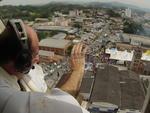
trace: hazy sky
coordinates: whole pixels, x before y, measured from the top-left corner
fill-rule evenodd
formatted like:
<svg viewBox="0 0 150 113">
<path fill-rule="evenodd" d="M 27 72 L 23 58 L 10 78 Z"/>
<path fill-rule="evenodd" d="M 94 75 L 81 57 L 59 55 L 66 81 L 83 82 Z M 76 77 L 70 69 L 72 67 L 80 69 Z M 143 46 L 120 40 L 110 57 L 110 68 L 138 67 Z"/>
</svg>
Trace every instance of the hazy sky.
<svg viewBox="0 0 150 113">
<path fill-rule="evenodd" d="M 146 8 L 150 8 L 150 0 L 6 0 L 2 0 L 2 2 L 0 2 L 0 5 L 9 4 L 14 5 L 18 5 L 23 4 L 21 5 L 32 4 L 42 4 L 47 3 L 53 1 L 69 1 L 69 2 L 73 1 L 78 2 L 78 1 L 89 2 L 90 1 L 90 2 L 94 1 L 105 2 L 103 1 L 107 2 L 112 1 L 117 1 L 126 3 L 130 4 L 135 5 Z"/>
</svg>

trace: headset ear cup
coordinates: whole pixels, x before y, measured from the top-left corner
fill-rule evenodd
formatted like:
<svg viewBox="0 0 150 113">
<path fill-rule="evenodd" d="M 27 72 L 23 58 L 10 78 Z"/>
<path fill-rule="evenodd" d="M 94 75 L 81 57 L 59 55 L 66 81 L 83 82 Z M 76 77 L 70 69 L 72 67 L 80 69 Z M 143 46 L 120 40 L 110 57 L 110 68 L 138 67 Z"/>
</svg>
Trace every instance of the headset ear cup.
<svg viewBox="0 0 150 113">
<path fill-rule="evenodd" d="M 12 59 L 14 60 L 15 57 L 15 66 L 17 71 L 23 73 L 27 73 L 25 72 L 29 71 L 32 66 L 32 57 L 31 50 L 29 42 L 28 35 L 27 35 L 25 26 L 22 20 L 20 19 L 11 19 L 13 20 L 9 20 L 7 23 L 7 27 L 12 30 L 10 31 L 13 32 L 14 36 L 11 38 L 15 38 L 17 42 L 16 43 L 18 42 L 18 46 L 19 46 L 16 51 L 16 53 Z"/>
<path fill-rule="evenodd" d="M 20 52 L 15 61 L 15 65 L 16 69 L 20 72 L 29 71 L 31 69 L 32 65 L 32 57 L 31 53 L 27 50 L 22 50 L 24 51 Z"/>
</svg>

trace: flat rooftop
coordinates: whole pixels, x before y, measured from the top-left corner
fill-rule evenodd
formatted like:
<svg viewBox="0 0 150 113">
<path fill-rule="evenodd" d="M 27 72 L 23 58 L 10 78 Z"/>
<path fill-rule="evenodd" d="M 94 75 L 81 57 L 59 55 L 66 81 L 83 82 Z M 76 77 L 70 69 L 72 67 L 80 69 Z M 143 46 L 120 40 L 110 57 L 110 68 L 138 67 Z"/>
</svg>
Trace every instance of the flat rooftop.
<svg viewBox="0 0 150 113">
<path fill-rule="evenodd" d="M 68 36 L 64 33 L 59 33 L 50 38 L 57 39 L 65 39 L 66 36 Z"/>
<path fill-rule="evenodd" d="M 95 81 L 93 89 L 93 91 L 91 94 L 90 102 L 105 102 L 113 104 L 119 106 L 120 109 L 132 109 L 141 110 L 144 100 L 144 93 L 141 85 L 139 76 L 135 73 L 127 70 L 119 71 L 117 67 L 106 65 L 104 69 L 98 69 L 95 77 Z"/>
<path fill-rule="evenodd" d="M 80 89 L 80 93 L 90 93 L 92 89 L 92 85 L 94 81 L 94 78 L 83 78 Z"/>
<path fill-rule="evenodd" d="M 60 39 L 62 40 L 50 38 L 46 38 L 46 39 L 41 40 L 39 44 L 41 46 L 53 48 L 64 48 L 70 44 L 71 42 L 72 41 L 66 40 Z"/>
<path fill-rule="evenodd" d="M 39 31 L 62 31 L 68 33 L 76 33 L 77 31 L 77 29 L 75 28 L 70 27 L 58 26 L 54 26 L 44 25 L 42 26 L 35 26 L 35 29 Z"/>
<path fill-rule="evenodd" d="M 123 36 L 124 38 L 128 38 L 132 40 L 140 42 L 144 45 L 150 46 L 150 37 L 143 36 L 130 34 L 124 33 Z"/>
</svg>

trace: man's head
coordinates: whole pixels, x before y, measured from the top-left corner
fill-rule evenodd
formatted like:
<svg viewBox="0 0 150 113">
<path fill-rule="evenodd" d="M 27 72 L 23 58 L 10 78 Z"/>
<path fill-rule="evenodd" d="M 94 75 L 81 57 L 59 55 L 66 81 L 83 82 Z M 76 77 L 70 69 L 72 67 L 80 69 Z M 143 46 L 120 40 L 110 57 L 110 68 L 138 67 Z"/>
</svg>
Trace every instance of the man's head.
<svg viewBox="0 0 150 113">
<path fill-rule="evenodd" d="M 38 55 L 39 51 L 39 40 L 37 34 L 34 30 L 34 29 L 26 25 L 26 29 L 28 37 L 30 41 L 31 48 L 32 58 L 32 64 L 40 62 L 39 61 L 39 53 Z"/>
<path fill-rule="evenodd" d="M 27 72 L 31 68 L 32 64 L 36 62 L 36 60 L 34 60 L 39 58 L 37 57 L 38 51 L 38 38 L 35 32 L 31 27 L 27 26 L 22 23 L 22 24 L 23 25 L 19 26 L 17 22 L 17 25 L 14 25 L 11 21 L 7 24 L 6 28 L 2 34 L 1 33 L 0 40 L 0 50 L 3 54 L 0 57 L 0 65 L 4 67 L 9 71 L 9 68 L 11 68 L 11 74 L 16 74 L 16 72 Z M 27 41 L 27 44 L 24 42 Z M 26 39 L 24 38 L 29 37 Z M 18 26 L 20 27 L 18 28 L 17 28 Z M 24 33 L 25 31 L 27 33 Z M 27 36 L 24 35 L 28 34 L 27 35 Z M 23 30 L 24 32 L 22 32 Z"/>
</svg>

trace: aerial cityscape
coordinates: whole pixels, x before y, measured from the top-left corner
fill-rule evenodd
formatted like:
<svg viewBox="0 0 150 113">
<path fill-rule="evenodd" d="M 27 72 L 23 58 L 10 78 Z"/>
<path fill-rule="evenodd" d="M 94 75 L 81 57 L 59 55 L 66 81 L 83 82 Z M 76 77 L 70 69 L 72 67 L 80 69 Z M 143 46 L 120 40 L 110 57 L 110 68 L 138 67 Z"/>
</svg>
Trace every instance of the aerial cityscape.
<svg viewBox="0 0 150 113">
<path fill-rule="evenodd" d="M 39 52 L 40 60 L 39 64 L 42 68 L 44 73 L 44 79 L 46 82 L 48 89 L 57 87 L 65 81 L 71 71 L 70 59 L 73 46 L 78 43 L 82 43 L 87 49 L 85 56 L 84 76 L 80 84 L 79 82 L 80 87 L 76 98 L 82 107 L 86 109 L 91 113 L 144 113 L 142 110 L 147 97 L 150 93 L 148 89 L 150 84 L 150 9 L 146 8 L 140 8 L 137 6 L 116 2 L 95 2 L 77 4 L 73 3 L 73 4 L 65 2 L 51 2 L 43 5 L 20 5 L 16 6 L 8 5 L 0 5 L 0 18 L 3 19 L 4 23 L 9 19 L 22 19 L 24 23 L 34 28 L 38 35 L 39 39 Z"/>
</svg>

